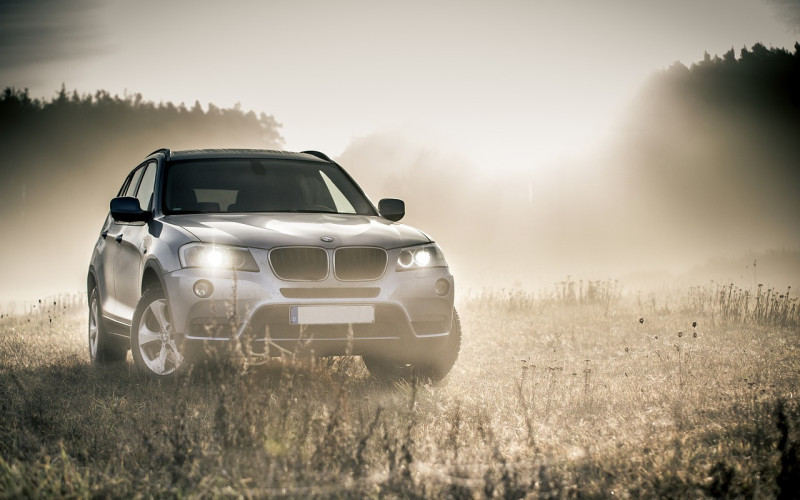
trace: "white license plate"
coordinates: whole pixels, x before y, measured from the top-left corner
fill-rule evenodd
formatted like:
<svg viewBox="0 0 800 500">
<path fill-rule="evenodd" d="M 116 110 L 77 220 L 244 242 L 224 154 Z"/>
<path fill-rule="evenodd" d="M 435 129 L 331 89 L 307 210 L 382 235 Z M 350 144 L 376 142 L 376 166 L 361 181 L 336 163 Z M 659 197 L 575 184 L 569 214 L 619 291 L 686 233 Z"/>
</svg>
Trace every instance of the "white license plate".
<svg viewBox="0 0 800 500">
<path fill-rule="evenodd" d="M 374 323 L 375 319 L 374 306 L 370 305 L 356 305 L 352 306 L 292 306 L 290 312 L 290 324 L 295 325 L 355 324 Z"/>
</svg>

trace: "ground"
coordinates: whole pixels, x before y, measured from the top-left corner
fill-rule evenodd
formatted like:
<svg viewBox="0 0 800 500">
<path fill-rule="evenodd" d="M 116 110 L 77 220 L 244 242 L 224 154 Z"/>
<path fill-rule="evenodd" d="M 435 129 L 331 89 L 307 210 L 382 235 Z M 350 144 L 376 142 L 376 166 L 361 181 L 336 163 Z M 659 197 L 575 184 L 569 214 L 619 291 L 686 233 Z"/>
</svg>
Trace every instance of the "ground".
<svg viewBox="0 0 800 500">
<path fill-rule="evenodd" d="M 800 408 L 797 401 L 800 378 L 800 325 L 797 301 L 787 295 L 713 287 L 650 294 L 624 293 L 613 283 L 563 283 L 551 291 L 492 290 L 465 292 L 457 299 L 465 331 L 462 352 L 452 372 L 439 385 L 418 381 L 380 383 L 371 378 L 359 359 L 273 360 L 258 367 L 241 360 L 195 369 L 171 381 L 157 381 L 136 372 L 131 361 L 98 367 L 88 363 L 85 297 L 63 296 L 37 303 L 21 314 L 3 314 L 0 322 L 0 497 L 333 497 L 424 498 L 721 497 L 792 498 L 800 488 Z"/>
</svg>

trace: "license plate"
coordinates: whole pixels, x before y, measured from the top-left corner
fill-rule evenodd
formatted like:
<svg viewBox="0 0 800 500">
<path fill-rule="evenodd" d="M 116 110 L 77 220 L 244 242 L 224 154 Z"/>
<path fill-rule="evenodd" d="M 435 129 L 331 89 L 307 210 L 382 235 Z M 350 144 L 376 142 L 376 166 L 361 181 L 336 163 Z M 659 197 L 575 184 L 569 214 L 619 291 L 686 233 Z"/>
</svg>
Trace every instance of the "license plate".
<svg viewBox="0 0 800 500">
<path fill-rule="evenodd" d="M 290 312 L 290 324 L 295 325 L 358 324 L 373 323 L 375 322 L 374 306 L 370 305 L 359 305 L 355 306 L 292 306 Z"/>
</svg>

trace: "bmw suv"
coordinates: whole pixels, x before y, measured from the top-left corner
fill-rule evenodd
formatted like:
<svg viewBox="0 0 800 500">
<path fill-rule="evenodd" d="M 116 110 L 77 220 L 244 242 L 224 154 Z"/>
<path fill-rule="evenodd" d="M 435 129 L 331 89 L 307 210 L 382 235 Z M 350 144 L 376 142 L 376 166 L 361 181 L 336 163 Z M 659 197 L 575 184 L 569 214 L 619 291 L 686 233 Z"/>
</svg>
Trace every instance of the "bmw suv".
<svg viewBox="0 0 800 500">
<path fill-rule="evenodd" d="M 376 208 L 344 169 L 321 152 L 309 151 L 300 153 L 262 150 L 207 150 L 173 151 L 162 149 L 151 154 L 127 176 L 111 205 L 92 254 L 87 280 L 89 353 L 94 364 L 125 360 L 129 348 L 136 367 L 156 377 L 169 377 L 192 361 L 216 352 L 261 356 L 304 355 L 326 356 L 359 355 L 375 378 L 395 378 L 415 374 L 436 380 L 444 377 L 455 363 L 461 344 L 461 328 L 454 304 L 454 282 L 441 249 L 424 232 L 397 222 L 406 214 L 402 200 L 382 199 Z"/>
</svg>

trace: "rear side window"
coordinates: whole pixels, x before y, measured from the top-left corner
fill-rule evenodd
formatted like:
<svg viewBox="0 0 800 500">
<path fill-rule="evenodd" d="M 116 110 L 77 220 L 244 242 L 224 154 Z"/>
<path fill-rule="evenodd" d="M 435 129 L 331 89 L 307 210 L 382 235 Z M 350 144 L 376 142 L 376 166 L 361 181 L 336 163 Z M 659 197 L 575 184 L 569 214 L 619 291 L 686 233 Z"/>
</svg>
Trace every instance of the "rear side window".
<svg viewBox="0 0 800 500">
<path fill-rule="evenodd" d="M 135 196 L 136 189 L 141 178 L 143 172 L 143 168 L 139 167 L 132 172 L 128 177 L 119 191 L 118 196 L 122 197 L 124 196 L 131 197 Z"/>
<path fill-rule="evenodd" d="M 150 210 L 151 206 L 154 188 L 155 180 L 156 167 L 155 163 L 150 163 L 142 169 L 144 172 L 139 183 L 139 187 L 136 193 L 136 197 L 139 201 L 140 207 L 144 210 Z"/>
</svg>

